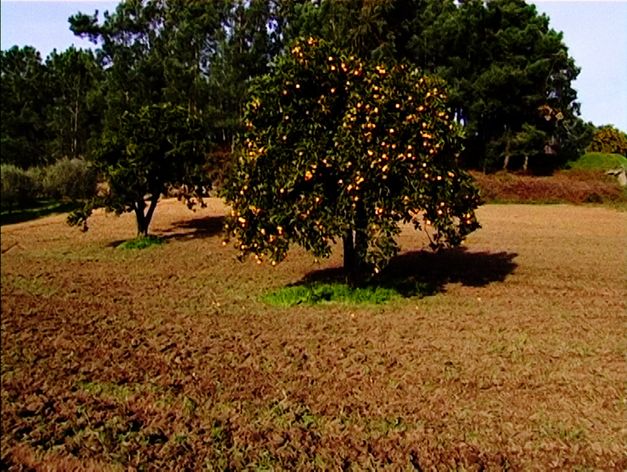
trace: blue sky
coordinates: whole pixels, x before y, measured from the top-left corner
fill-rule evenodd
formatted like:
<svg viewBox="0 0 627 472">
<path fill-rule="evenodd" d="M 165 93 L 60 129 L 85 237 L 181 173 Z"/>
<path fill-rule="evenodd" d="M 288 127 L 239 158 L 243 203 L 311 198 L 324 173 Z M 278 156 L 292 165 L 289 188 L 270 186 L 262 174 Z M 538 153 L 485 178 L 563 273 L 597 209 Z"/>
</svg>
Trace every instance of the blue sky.
<svg viewBox="0 0 627 472">
<path fill-rule="evenodd" d="M 541 13 L 546 13 L 551 19 L 551 28 L 564 32 L 564 41 L 577 64 L 583 70 L 574 85 L 581 103 L 583 118 L 598 125 L 610 123 L 627 132 L 627 1 L 545 0 L 527 0 L 535 5 Z M 53 49 L 64 50 L 72 44 L 78 47 L 93 47 L 88 41 L 77 38 L 70 32 L 67 17 L 79 11 L 91 13 L 97 8 L 100 12 L 114 9 L 118 1 L 37 1 L 19 0 L 7 1 L 1 0 L 0 5 L 1 36 L 0 43 L 2 49 L 7 49 L 14 45 L 32 45 L 41 52 L 44 59 Z"/>
</svg>

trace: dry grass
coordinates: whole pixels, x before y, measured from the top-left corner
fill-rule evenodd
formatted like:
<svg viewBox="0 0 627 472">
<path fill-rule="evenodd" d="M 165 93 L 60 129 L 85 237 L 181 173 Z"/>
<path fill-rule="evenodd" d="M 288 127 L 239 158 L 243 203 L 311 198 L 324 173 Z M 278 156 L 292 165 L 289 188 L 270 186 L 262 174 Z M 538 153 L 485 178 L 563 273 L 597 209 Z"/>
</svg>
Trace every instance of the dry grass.
<svg viewBox="0 0 627 472">
<path fill-rule="evenodd" d="M 483 229 L 470 236 L 466 250 L 433 255 L 419 251 L 425 240 L 409 230 L 400 236 L 407 254 L 395 260 L 390 273 L 431 283 L 437 293 L 424 298 L 405 298 L 380 306 L 350 306 L 335 304 L 278 308 L 262 303 L 259 296 L 285 284 L 332 275 L 342 254 L 318 266 L 298 249 L 278 268 L 236 262 L 234 249 L 222 246 L 219 233 L 225 208 L 217 201 L 193 215 L 174 201 L 162 201 L 157 212 L 153 232 L 168 239 L 167 244 L 142 250 L 116 250 L 120 241 L 134 236 L 133 218 L 96 215 L 87 234 L 65 226 L 62 215 L 2 228 L 2 464 L 10 470 L 67 470 L 144 469 L 148 470 L 309 469 L 536 470 L 624 470 L 627 466 L 625 451 L 625 249 L 627 214 L 603 207 L 488 205 L 478 212 Z"/>
<path fill-rule="evenodd" d="M 611 203 L 624 208 L 627 202 L 627 190 L 621 188 L 615 177 L 605 175 L 602 171 L 592 170 L 570 170 L 556 173 L 555 175 L 542 177 L 504 173 L 491 174 L 487 175 L 477 172 L 472 173 L 480 189 L 483 199 L 488 202 L 546 203 Z"/>
</svg>

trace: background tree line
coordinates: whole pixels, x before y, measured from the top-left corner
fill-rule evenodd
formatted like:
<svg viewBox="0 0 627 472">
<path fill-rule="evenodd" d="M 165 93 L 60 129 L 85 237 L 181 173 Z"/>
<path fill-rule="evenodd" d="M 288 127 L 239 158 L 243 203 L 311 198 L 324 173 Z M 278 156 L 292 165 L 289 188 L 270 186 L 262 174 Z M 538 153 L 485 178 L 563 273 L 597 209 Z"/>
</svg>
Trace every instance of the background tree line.
<svg viewBox="0 0 627 472">
<path fill-rule="evenodd" d="M 378 0 L 315 1 L 307 0 L 219 0 L 210 2 L 174 0 L 123 0 L 113 12 L 78 13 L 69 19 L 71 31 L 94 42 L 95 51 L 70 49 L 53 53 L 44 60 L 31 46 L 0 52 L 2 115 L 0 130 L 2 162 L 24 169 L 52 164 L 62 158 L 86 158 L 110 184 L 109 200 L 99 202 L 118 211 L 149 211 L 151 203 L 142 204 L 145 193 L 156 197 L 172 184 L 187 188 L 189 202 L 216 177 L 209 171 L 226 167 L 241 125 L 241 117 L 249 81 L 268 72 L 276 57 L 297 38 L 313 36 L 325 39 L 361 58 L 390 64 L 411 63 L 426 73 L 439 75 L 448 83 L 455 120 L 464 127 L 463 167 L 489 171 L 507 169 L 548 173 L 580 155 L 592 137 L 593 127 L 580 119 L 573 82 L 579 72 L 560 34 L 550 28 L 549 19 L 521 0 Z"/>
</svg>

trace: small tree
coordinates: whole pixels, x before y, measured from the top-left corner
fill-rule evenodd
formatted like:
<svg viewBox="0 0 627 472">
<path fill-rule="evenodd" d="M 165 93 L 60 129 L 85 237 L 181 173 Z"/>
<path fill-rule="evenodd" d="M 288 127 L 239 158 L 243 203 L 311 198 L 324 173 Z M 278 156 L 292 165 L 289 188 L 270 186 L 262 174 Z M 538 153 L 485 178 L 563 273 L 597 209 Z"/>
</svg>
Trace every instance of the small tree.
<svg viewBox="0 0 627 472">
<path fill-rule="evenodd" d="M 457 167 L 457 157 L 460 147 L 460 130 L 446 106 L 446 96 L 441 80 L 423 76 L 401 64 L 392 68 L 367 63 L 341 52 L 326 42 L 311 38 L 295 43 L 289 52 L 279 58 L 273 72 L 253 82 L 244 118 L 247 130 L 243 137 L 243 148 L 223 193 L 233 210 L 226 226 L 230 236 L 235 237 L 242 256 L 252 252 L 260 262 L 265 255 L 274 263 L 285 259 L 290 241 L 299 244 L 318 257 L 329 257 L 334 240 L 341 238 L 344 246 L 344 267 L 351 282 L 358 282 L 368 264 L 376 273 L 399 250 L 394 238 L 400 231 L 399 224 L 412 222 L 416 228 L 429 227 L 434 248 L 459 244 L 465 236 L 479 226 L 474 213 L 480 198 L 469 176 Z"/>
<path fill-rule="evenodd" d="M 191 190 L 184 195 L 189 206 L 198 195 L 194 190 L 210 185 L 205 170 L 209 143 L 206 118 L 203 114 L 201 97 L 205 94 L 205 83 L 197 74 L 205 60 L 195 44 L 202 39 L 188 33 L 189 23 L 178 20 L 177 14 L 189 13 L 186 2 L 138 1 L 119 2 L 114 13 L 105 13 L 103 22 L 99 24 L 97 11 L 94 15 L 78 14 L 70 18 L 71 27 L 75 34 L 88 37 L 102 46 L 97 50 L 97 56 L 103 65 L 102 96 L 106 97 L 102 130 L 93 148 L 91 157 L 100 175 L 108 185 L 108 194 L 92 198 L 85 207 L 70 216 L 69 224 L 85 224 L 93 209 L 100 206 L 117 213 L 135 212 L 138 236 L 146 235 L 159 198 L 171 186 L 179 186 Z M 212 12 L 213 4 L 199 2 L 193 5 Z"/>
<path fill-rule="evenodd" d="M 97 196 L 90 200 L 85 207 L 72 213 L 67 221 L 75 225 L 82 224 L 86 230 L 86 222 L 94 208 L 103 207 L 118 214 L 129 212 L 135 212 L 138 236 L 146 236 L 153 215 L 160 196 L 171 186 L 188 185 L 191 191 L 184 196 L 190 201 L 194 198 L 194 178 L 202 181 L 202 166 L 205 162 L 204 128 L 191 117 L 185 108 L 166 103 L 143 106 L 137 113 L 127 112 L 121 116 L 118 127 L 105 130 L 100 142 L 100 148 L 95 152 L 94 165 L 109 187 L 106 194 Z"/>
</svg>

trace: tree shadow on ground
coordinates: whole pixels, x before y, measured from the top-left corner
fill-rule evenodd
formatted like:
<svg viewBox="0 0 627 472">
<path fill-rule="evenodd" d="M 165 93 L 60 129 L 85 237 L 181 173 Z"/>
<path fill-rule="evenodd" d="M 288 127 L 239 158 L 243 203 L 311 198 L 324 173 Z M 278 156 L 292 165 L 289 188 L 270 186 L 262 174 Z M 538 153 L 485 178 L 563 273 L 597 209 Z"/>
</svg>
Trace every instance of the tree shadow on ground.
<svg viewBox="0 0 627 472">
<path fill-rule="evenodd" d="M 223 230 L 225 219 L 223 216 L 206 216 L 193 219 L 185 219 L 172 223 L 170 227 L 152 232 L 149 232 L 149 235 L 166 241 L 173 240 L 184 240 L 208 238 L 220 234 Z M 129 239 L 114 240 L 106 245 L 109 247 L 117 247 L 129 241 Z"/>
<path fill-rule="evenodd" d="M 506 252 L 472 252 L 463 247 L 435 252 L 424 250 L 406 252 L 393 258 L 382 273 L 366 282 L 367 286 L 391 288 L 404 297 L 426 296 L 444 292 L 447 284 L 460 283 L 465 286 L 482 287 L 497 282 L 502 282 L 515 271 L 518 265 L 514 261 L 518 254 Z M 342 268 L 335 267 L 311 272 L 294 285 L 307 285 L 324 282 L 344 282 L 345 276 Z"/>
<path fill-rule="evenodd" d="M 206 216 L 192 219 L 186 219 L 175 222 L 167 229 L 159 231 L 157 235 L 166 239 L 183 240 L 187 239 L 206 238 L 216 236 L 224 230 L 225 216 Z"/>
</svg>

